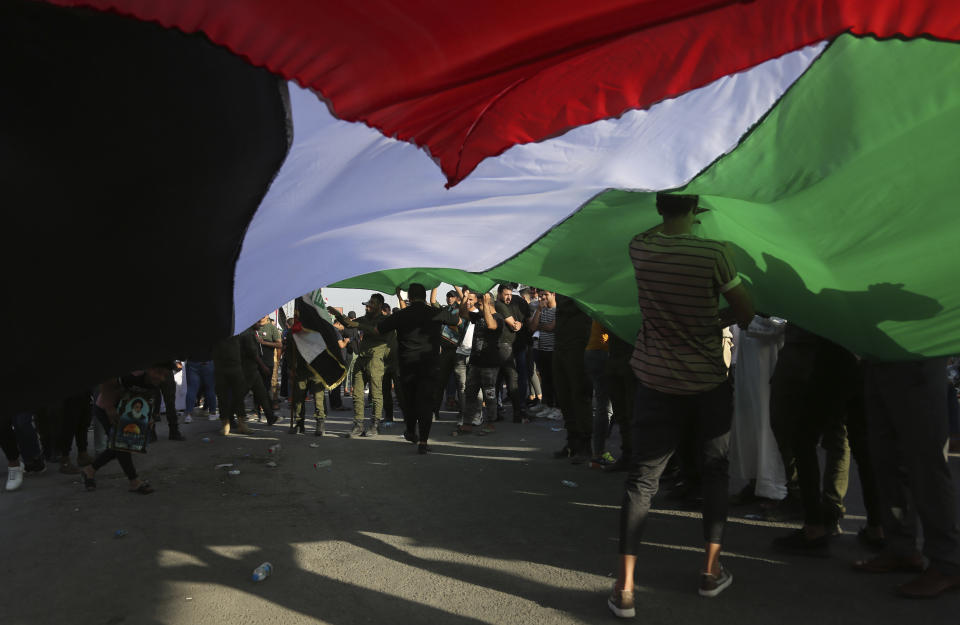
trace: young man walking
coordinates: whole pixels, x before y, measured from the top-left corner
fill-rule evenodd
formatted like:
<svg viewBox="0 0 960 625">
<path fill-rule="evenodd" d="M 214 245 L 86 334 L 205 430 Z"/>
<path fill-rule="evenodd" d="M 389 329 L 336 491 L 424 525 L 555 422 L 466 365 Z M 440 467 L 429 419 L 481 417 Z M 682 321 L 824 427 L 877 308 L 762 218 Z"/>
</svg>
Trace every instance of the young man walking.
<svg viewBox="0 0 960 625">
<path fill-rule="evenodd" d="M 427 305 L 425 286 L 413 282 L 408 289 L 409 305 L 381 321 L 376 328 L 379 333 L 396 331 L 399 350 L 399 372 L 402 407 L 406 428 L 404 438 L 418 444 L 418 453 L 425 454 L 430 450 L 427 443 L 431 427 L 438 383 L 441 333 L 444 326 L 460 324 L 459 310 L 439 309 Z"/>
<path fill-rule="evenodd" d="M 657 491 L 659 478 L 687 427 L 696 433 L 697 452 L 702 466 L 705 557 L 698 593 L 713 598 L 731 584 L 732 578 L 719 561 L 728 503 L 728 465 L 727 456 L 732 410 L 732 391 L 723 359 L 721 329 L 725 324 L 718 309 L 721 294 L 730 305 L 730 316 L 745 328 L 754 315 L 753 307 L 723 242 L 700 238 L 692 234 L 698 196 L 657 194 L 657 207 L 664 224 L 634 237 L 629 248 L 637 280 L 639 303 L 644 318 L 630 363 L 638 380 L 632 430 L 633 454 L 620 514 L 620 551 L 618 577 L 607 605 L 617 617 L 634 617 L 634 572 L 642 534 L 653 497 Z"/>
</svg>

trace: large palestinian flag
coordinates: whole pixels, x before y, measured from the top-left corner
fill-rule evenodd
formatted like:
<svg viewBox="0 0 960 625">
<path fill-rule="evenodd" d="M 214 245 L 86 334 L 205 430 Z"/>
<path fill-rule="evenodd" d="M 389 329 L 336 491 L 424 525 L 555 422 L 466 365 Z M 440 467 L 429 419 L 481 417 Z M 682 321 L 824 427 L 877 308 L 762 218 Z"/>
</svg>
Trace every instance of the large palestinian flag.
<svg viewBox="0 0 960 625">
<path fill-rule="evenodd" d="M 2 101 L 7 285 L 15 387 L 3 410 L 37 403 L 42 371 L 59 371 L 63 392 L 153 359 L 185 354 L 250 323 L 278 304 L 330 283 L 389 288 L 413 279 L 477 284 L 508 280 L 537 284 L 575 297 L 626 338 L 640 325 L 626 244 L 633 234 L 657 223 L 652 192 L 677 188 L 703 197 L 702 235 L 729 240 L 761 309 L 786 317 L 868 356 L 892 359 L 960 352 L 960 291 L 956 285 L 960 148 L 960 4 L 952 0 L 626 0 L 501 2 L 265 0 L 111 0 L 18 2 L 0 6 L 0 38 L 11 96 Z"/>
</svg>

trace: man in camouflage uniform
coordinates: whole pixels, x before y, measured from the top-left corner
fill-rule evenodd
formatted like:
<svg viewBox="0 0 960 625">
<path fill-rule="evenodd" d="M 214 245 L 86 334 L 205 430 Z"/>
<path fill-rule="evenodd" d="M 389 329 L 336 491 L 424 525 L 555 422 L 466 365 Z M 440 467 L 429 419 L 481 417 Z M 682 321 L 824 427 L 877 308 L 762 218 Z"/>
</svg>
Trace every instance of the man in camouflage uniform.
<svg viewBox="0 0 960 625">
<path fill-rule="evenodd" d="M 343 326 L 350 328 L 359 328 L 363 333 L 354 367 L 352 385 L 353 390 L 354 424 L 349 437 L 365 436 L 370 438 L 379 434 L 383 411 L 383 381 L 386 370 L 386 362 L 390 357 L 390 344 L 396 342 L 395 331 L 383 335 L 377 333 L 376 326 L 382 319 L 383 294 L 373 293 L 365 304 L 365 315 L 355 320 L 348 318 L 334 309 L 328 309 Z M 372 407 L 372 423 L 370 428 L 364 431 L 364 390 L 365 382 L 369 382 Z"/>
<path fill-rule="evenodd" d="M 316 422 L 315 436 L 323 436 L 325 432 L 325 422 L 326 416 L 324 398 L 325 385 L 320 377 L 311 371 L 297 349 L 295 341 L 291 338 L 287 347 L 289 360 L 291 367 L 289 374 L 292 381 L 291 388 L 291 408 L 289 434 L 305 433 L 305 402 L 308 395 L 312 393 L 314 397 L 314 415 Z"/>
</svg>

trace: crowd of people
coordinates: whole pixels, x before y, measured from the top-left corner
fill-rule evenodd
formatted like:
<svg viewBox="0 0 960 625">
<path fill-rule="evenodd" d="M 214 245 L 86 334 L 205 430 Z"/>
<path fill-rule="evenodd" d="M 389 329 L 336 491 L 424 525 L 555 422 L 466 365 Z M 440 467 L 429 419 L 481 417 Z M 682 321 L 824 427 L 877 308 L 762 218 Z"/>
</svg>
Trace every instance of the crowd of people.
<svg viewBox="0 0 960 625">
<path fill-rule="evenodd" d="M 755 311 L 725 244 L 692 235 L 698 209 L 696 196 L 660 195 L 657 204 L 664 224 L 634 238 L 628 251 L 635 267 L 642 326 L 634 342 L 619 338 L 571 298 L 546 289 L 503 282 L 493 294 L 456 286 L 440 301 L 420 283 L 396 290 L 400 308 L 392 309 L 378 292 L 368 297 L 362 316 L 332 308 L 322 311 L 332 326 L 323 345 L 336 367 L 330 375 L 298 341 L 304 329 L 299 316 L 262 319 L 245 330 L 181 361 L 161 363 L 113 378 L 37 412 L 1 417 L 0 442 L 8 461 L 7 491 L 20 488 L 25 473 L 43 472 L 47 462 L 57 462 L 62 473 L 80 473 L 85 489 L 96 490 L 96 471 L 116 458 L 135 492 L 148 495 L 154 488 L 137 474 L 132 454 L 156 439 L 155 422 L 165 413 L 170 441 L 182 441 L 172 373 L 183 369 L 186 389 L 183 422 L 204 416 L 221 424 L 221 435 L 248 434 L 248 419 L 264 419 L 270 427 L 287 416 L 291 435 L 306 433 L 306 403 L 312 396 L 316 436 L 325 436 L 328 411 L 352 409 L 353 423 L 347 437 L 377 437 L 394 418 L 395 395 L 404 421 L 403 437 L 425 455 L 442 409 L 457 413 L 453 436 L 496 435 L 498 421 L 562 420 L 567 441 L 552 457 L 614 473 L 625 472 L 617 580 L 607 606 L 620 618 L 635 615 L 634 575 L 652 498 L 667 483 L 673 497 L 702 508 L 705 549 L 698 594 L 714 598 L 730 585 L 734 577 L 719 560 L 730 503 L 756 502 L 770 516 L 796 514 L 803 527 L 775 539 L 773 547 L 796 554 L 823 555 L 841 530 L 851 455 L 857 464 L 867 520 L 857 537 L 878 555 L 852 564 L 863 573 L 914 571 L 918 576 L 898 588 L 905 597 L 931 597 L 960 587 L 960 525 L 947 452 L 960 450 L 957 361 L 937 358 L 872 363 L 795 324 Z M 750 482 L 731 499 L 730 474 Z M 614 426 L 619 430 L 619 450 L 608 445 Z"/>
</svg>

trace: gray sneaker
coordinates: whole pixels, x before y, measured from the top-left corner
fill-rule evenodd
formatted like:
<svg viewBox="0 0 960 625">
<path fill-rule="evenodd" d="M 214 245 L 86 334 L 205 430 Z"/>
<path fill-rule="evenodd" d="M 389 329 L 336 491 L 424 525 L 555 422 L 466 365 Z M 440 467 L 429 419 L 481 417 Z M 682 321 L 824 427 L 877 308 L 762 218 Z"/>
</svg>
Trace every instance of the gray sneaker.
<svg viewBox="0 0 960 625">
<path fill-rule="evenodd" d="M 362 436 L 363 432 L 363 428 L 362 423 L 355 422 L 353 428 L 347 436 L 349 438 L 353 438 Z"/>
<path fill-rule="evenodd" d="M 715 575 L 705 572 L 701 572 L 700 584 L 698 592 L 700 596 L 709 597 L 715 597 L 732 584 L 733 576 L 720 564 L 720 571 L 719 575 Z"/>
<path fill-rule="evenodd" d="M 607 604 L 612 613 L 619 618 L 631 618 L 635 617 L 634 590 L 617 590 L 615 585 L 608 599 Z"/>
</svg>

